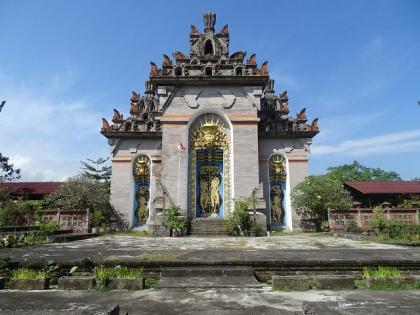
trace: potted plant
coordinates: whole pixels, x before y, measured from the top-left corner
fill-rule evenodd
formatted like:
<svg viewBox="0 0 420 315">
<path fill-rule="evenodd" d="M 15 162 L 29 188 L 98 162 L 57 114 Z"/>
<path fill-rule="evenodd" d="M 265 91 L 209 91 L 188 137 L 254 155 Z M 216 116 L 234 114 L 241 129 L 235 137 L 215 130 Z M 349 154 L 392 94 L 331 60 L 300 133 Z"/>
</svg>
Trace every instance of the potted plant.
<svg viewBox="0 0 420 315">
<path fill-rule="evenodd" d="M 92 289 L 96 287 L 96 281 L 94 276 L 90 274 L 91 275 L 82 274 L 84 275 L 77 275 L 81 273 L 77 271 L 80 269 L 77 266 L 73 266 L 69 272 L 70 276 L 63 276 L 58 279 L 58 288 L 62 290 L 88 290 Z"/>
<path fill-rule="evenodd" d="M 19 268 L 12 271 L 12 277 L 9 282 L 9 289 L 26 290 L 44 290 L 49 288 L 49 284 L 50 280 L 45 272 L 41 271 L 36 271 L 26 268 Z"/>
</svg>

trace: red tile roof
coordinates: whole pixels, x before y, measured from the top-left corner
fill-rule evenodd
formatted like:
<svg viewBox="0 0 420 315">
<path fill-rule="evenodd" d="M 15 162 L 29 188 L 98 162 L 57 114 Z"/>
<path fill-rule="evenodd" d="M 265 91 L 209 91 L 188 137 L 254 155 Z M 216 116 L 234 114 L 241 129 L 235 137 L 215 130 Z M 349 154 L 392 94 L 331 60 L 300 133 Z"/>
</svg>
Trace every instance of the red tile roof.
<svg viewBox="0 0 420 315">
<path fill-rule="evenodd" d="M 344 184 L 364 194 L 420 194 L 420 181 L 348 181 Z"/>
<path fill-rule="evenodd" d="M 60 182 L 9 182 L 7 183 L 0 183 L 0 190 L 6 190 L 11 193 L 21 195 L 21 194 L 38 195 L 45 195 L 50 193 L 55 192 L 62 183 Z"/>
</svg>

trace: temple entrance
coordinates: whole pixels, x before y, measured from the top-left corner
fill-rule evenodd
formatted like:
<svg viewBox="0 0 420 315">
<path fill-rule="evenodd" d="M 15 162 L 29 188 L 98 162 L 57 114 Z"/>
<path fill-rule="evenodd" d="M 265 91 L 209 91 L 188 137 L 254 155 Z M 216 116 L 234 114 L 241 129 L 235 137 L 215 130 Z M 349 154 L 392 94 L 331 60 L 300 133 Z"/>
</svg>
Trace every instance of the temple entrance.
<svg viewBox="0 0 420 315">
<path fill-rule="evenodd" d="M 197 161 L 197 180 L 196 185 L 197 189 L 196 208 L 196 217 L 223 216 L 223 149 L 201 149 L 196 151 Z"/>
<path fill-rule="evenodd" d="M 197 218 L 209 218 L 224 217 L 226 212 L 230 210 L 231 203 L 230 190 L 230 135 L 228 123 L 219 116 L 215 114 L 209 113 L 198 117 L 191 126 L 189 130 L 189 204 L 193 216 Z"/>
</svg>

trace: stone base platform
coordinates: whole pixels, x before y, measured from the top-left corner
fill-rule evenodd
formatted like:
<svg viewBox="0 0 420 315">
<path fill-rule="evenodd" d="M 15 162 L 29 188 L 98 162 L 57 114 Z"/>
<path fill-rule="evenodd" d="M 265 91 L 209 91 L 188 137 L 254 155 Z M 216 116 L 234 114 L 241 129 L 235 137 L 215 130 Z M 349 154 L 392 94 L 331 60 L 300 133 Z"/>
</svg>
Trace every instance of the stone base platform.
<svg viewBox="0 0 420 315">
<path fill-rule="evenodd" d="M 404 271 L 420 274 L 420 248 L 412 247 L 406 247 L 374 243 L 364 243 L 357 241 L 327 236 L 302 234 L 286 236 L 253 238 L 247 237 L 199 238 L 188 237 L 170 238 L 158 238 L 126 236 L 111 236 L 99 237 L 68 243 L 53 244 L 0 250 L 0 258 L 11 257 L 13 264 L 38 268 L 44 268 L 50 259 L 68 268 L 78 265 L 88 258 L 96 265 L 123 265 L 133 267 L 144 267 L 146 271 L 160 273 L 164 267 L 168 267 L 237 266 L 252 267 L 259 281 L 270 280 L 273 275 L 338 273 L 336 274 L 360 273 L 364 266 L 390 266 L 399 268 Z"/>
</svg>

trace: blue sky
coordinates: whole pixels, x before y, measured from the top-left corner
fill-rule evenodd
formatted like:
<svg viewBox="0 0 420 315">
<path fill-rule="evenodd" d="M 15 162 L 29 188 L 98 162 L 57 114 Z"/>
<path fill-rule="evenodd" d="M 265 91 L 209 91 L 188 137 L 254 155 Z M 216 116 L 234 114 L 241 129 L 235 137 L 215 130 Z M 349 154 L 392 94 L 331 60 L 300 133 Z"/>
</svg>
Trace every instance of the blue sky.
<svg viewBox="0 0 420 315">
<path fill-rule="evenodd" d="M 292 115 L 305 106 L 310 119 L 319 117 L 321 132 L 314 140 L 309 170 L 311 174 L 321 174 L 329 167 L 357 160 L 366 165 L 396 171 L 405 179 L 420 177 L 420 106 L 416 103 L 420 98 L 420 1 L 247 1 L 85 1 L 81 0 L 63 1 L 28 1 L 0 0 L 0 100 L 8 101 L 0 114 L 0 152 L 10 156 L 15 165 L 22 168 L 22 180 L 61 180 L 78 172 L 80 160 L 108 155 L 107 142 L 99 133 L 102 117 L 110 118 L 114 107 L 127 114 L 132 89 L 143 92 L 149 69 L 149 60 L 160 64 L 163 55 L 179 50 L 188 53 L 190 23 L 202 28 L 202 13 L 211 9 L 217 13 L 216 29 L 229 23 L 231 51 L 246 50 L 249 55 L 256 52 L 258 63 L 269 60 L 270 75 L 276 80 L 276 93 L 287 90 Z"/>
</svg>

